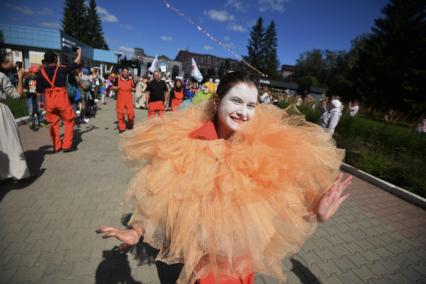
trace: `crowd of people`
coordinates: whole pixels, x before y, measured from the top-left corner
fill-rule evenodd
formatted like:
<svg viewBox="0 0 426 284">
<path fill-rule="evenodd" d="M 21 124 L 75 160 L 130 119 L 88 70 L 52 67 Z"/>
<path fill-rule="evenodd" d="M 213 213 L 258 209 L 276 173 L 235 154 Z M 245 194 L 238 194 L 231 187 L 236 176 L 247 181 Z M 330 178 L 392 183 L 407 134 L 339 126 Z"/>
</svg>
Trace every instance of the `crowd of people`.
<svg viewBox="0 0 426 284">
<path fill-rule="evenodd" d="M 2 71 L 4 84 L 2 94 L 16 98 L 25 95 L 27 104 L 28 114 L 31 120 L 30 126 L 35 132 L 41 127 L 49 125 L 53 148 L 53 152 L 69 152 L 77 149 L 73 144 L 73 136 L 74 128 L 90 121 L 99 109 L 98 104 L 107 105 L 106 97 L 115 99 L 116 107 L 117 131 L 121 133 L 133 129 L 135 118 L 135 109 L 147 109 L 149 119 L 162 115 L 167 111 L 183 110 L 192 105 L 197 105 L 210 100 L 215 95 L 220 80 L 211 78 L 207 82 L 201 83 L 194 80 L 177 77 L 172 81 L 170 74 L 157 71 L 149 72 L 144 76 L 132 76 L 128 68 L 124 66 L 110 73 L 102 74 L 98 68 L 88 68 L 81 64 L 81 49 L 77 49 L 74 61 L 68 64 L 59 64 L 60 57 L 56 53 L 49 51 L 45 53 L 43 63 L 39 66 L 30 66 L 26 73 L 21 67 L 18 72 L 6 53 L 2 53 Z M 297 106 L 306 106 L 314 109 L 319 106 L 322 115 L 319 124 L 332 134 L 337 125 L 343 110 L 343 105 L 338 98 L 331 98 L 325 97 L 317 103 L 311 95 L 302 98 L 300 95 L 292 96 L 286 93 L 279 96 L 270 92 L 267 85 L 258 86 L 259 95 L 258 103 L 267 104 L 277 104 L 279 100 L 283 100 L 287 103 L 293 103 Z M 355 117 L 360 107 L 356 102 L 349 104 L 350 114 Z M 60 136 L 60 124 L 64 125 L 64 136 Z M 22 149 L 17 149 L 15 155 L 23 155 Z M 12 175 L 13 178 L 20 179 L 24 175 Z M 15 135 L 19 140 L 19 136 L 15 130 Z M 10 86 L 5 82 L 9 79 Z"/>
</svg>

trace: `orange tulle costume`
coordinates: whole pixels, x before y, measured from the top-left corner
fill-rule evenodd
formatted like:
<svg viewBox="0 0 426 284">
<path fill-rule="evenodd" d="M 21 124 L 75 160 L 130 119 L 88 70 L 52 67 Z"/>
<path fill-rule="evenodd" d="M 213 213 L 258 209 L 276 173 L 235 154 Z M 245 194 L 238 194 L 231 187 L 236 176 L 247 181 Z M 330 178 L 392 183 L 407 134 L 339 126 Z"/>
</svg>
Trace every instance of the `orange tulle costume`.
<svg viewBox="0 0 426 284">
<path fill-rule="evenodd" d="M 283 280 L 282 259 L 296 253 L 316 228 L 316 206 L 323 193 L 332 185 L 338 175 L 344 152 L 336 147 L 331 137 L 318 126 L 305 121 L 303 116 L 272 106 L 257 106 L 254 118 L 245 124 L 229 139 L 196 139 L 190 135 L 213 119 L 207 110 L 207 103 L 143 122 L 136 127 L 133 133 L 127 134 L 122 146 L 126 159 L 136 163 L 138 171 L 129 187 L 128 196 L 133 202 L 133 215 L 130 224 L 144 226 L 144 241 L 161 250 L 156 259 L 170 264 L 180 262 L 185 264 L 177 283 L 212 283 L 218 279 L 246 279 L 237 283 L 253 283 L 253 272 L 265 274 Z"/>
</svg>

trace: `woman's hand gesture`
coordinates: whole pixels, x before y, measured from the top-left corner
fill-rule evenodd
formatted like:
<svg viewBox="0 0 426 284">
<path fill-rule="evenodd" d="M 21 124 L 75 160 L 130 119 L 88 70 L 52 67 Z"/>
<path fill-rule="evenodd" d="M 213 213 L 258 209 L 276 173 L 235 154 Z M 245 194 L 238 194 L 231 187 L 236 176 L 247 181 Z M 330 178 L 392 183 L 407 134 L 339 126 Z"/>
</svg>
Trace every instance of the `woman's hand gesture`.
<svg viewBox="0 0 426 284">
<path fill-rule="evenodd" d="M 352 176 L 350 175 L 345 179 L 343 179 L 343 173 L 341 173 L 338 178 L 333 184 L 325 193 L 319 202 L 317 210 L 317 218 L 318 222 L 324 222 L 331 218 L 339 208 L 341 203 L 345 201 L 350 195 L 350 192 L 342 196 L 344 190 L 351 184 L 352 180 Z"/>
<path fill-rule="evenodd" d="M 119 250 L 123 250 L 127 248 L 135 245 L 138 243 L 141 236 L 136 230 L 130 229 L 121 230 L 114 227 L 108 226 L 101 226 L 100 228 L 96 230 L 96 233 L 101 234 L 103 234 L 102 238 L 106 239 L 109 238 L 114 237 L 122 242 L 118 247 Z"/>
</svg>

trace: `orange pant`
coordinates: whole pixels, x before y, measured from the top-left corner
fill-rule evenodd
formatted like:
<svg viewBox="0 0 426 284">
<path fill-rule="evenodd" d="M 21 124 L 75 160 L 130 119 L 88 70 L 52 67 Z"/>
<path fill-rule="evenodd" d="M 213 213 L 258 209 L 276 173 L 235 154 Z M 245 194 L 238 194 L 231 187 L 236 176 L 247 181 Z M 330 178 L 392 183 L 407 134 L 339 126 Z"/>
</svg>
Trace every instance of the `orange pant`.
<svg viewBox="0 0 426 284">
<path fill-rule="evenodd" d="M 68 149 L 72 147 L 73 139 L 73 132 L 75 120 L 75 114 L 70 103 L 66 92 L 46 92 L 45 97 L 45 104 L 46 114 L 45 116 L 50 125 L 50 134 L 52 141 L 54 150 L 57 151 L 61 149 Z M 60 133 L 59 120 L 62 119 L 64 124 L 64 136 L 62 141 L 60 137 Z"/>
<path fill-rule="evenodd" d="M 173 111 L 177 111 L 179 109 L 179 105 L 183 102 L 183 99 L 177 99 L 173 98 L 171 104 L 171 110 Z"/>
<path fill-rule="evenodd" d="M 163 115 L 165 110 L 163 101 L 157 101 L 153 102 L 149 102 L 148 109 L 148 118 L 153 118 L 154 116 L 155 118 L 157 111 L 159 116 Z"/>
<path fill-rule="evenodd" d="M 207 277 L 197 280 L 196 284 L 253 284 L 254 282 L 254 273 L 251 273 L 247 276 L 242 279 L 238 278 L 233 278 L 221 275 L 219 277 L 217 281 L 215 281 L 214 274 L 210 273 Z"/>
<path fill-rule="evenodd" d="M 239 277 L 232 277 L 228 275 L 219 274 L 217 279 L 212 272 L 203 278 L 197 279 L 196 284 L 254 284 L 254 273 L 250 269 L 246 270 L 249 271 L 247 275 L 241 278 Z M 225 271 L 229 269 L 229 262 L 222 256 L 215 256 L 217 264 L 220 266 L 222 271 Z M 251 261 L 247 255 L 245 255 L 232 259 L 239 265 L 251 265 Z M 200 260 L 195 269 L 197 272 L 202 267 L 207 265 L 209 261 L 212 256 L 204 255 Z"/>
<path fill-rule="evenodd" d="M 126 130 L 125 114 L 127 114 L 127 116 L 129 127 L 131 130 L 133 127 L 135 115 L 134 111 L 132 95 L 128 93 L 119 93 L 117 97 L 116 110 L 117 113 L 118 127 L 119 130 L 122 131 Z"/>
</svg>

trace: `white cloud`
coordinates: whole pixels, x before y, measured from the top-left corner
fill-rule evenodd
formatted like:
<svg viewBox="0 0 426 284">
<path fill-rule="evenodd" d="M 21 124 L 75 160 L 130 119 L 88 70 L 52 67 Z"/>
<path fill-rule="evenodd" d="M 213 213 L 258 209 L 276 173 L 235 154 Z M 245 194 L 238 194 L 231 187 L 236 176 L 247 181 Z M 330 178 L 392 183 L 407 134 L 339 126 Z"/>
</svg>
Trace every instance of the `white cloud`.
<svg viewBox="0 0 426 284">
<path fill-rule="evenodd" d="M 6 4 L 6 7 L 10 9 L 14 10 L 25 15 L 52 15 L 53 13 L 53 11 L 52 10 L 48 8 L 44 8 L 40 10 L 34 10 L 29 7 L 24 5 L 22 6 L 17 6 L 9 4 Z"/>
<path fill-rule="evenodd" d="M 227 43 L 223 44 L 224 47 L 229 49 L 234 50 L 235 49 L 235 45 L 231 42 L 229 43 Z"/>
<path fill-rule="evenodd" d="M 248 28 L 252 28 L 256 23 L 256 20 L 252 19 L 252 20 L 247 21 L 246 25 Z"/>
<path fill-rule="evenodd" d="M 120 46 L 119 49 L 126 52 L 130 53 L 134 53 L 134 48 L 124 46 Z"/>
<path fill-rule="evenodd" d="M 166 41 L 171 41 L 173 38 L 170 36 L 166 36 L 164 35 L 160 37 L 161 40 Z"/>
<path fill-rule="evenodd" d="M 53 14 L 53 10 L 52 10 L 48 8 L 43 8 L 42 10 L 37 12 L 38 14 L 43 15 L 51 15 Z"/>
<path fill-rule="evenodd" d="M 42 22 L 38 24 L 40 25 L 40 26 L 48 28 L 59 29 L 61 28 L 61 25 L 59 23 L 53 22 Z"/>
<path fill-rule="evenodd" d="M 204 47 L 204 51 L 205 49 L 207 51 L 213 49 L 213 47 L 209 45 L 204 45 L 203 49 Z"/>
<path fill-rule="evenodd" d="M 241 25 L 233 23 L 229 24 L 231 25 L 228 25 L 227 29 L 232 31 L 239 32 L 246 32 L 246 28 Z"/>
<path fill-rule="evenodd" d="M 97 11 L 102 21 L 107 22 L 118 22 L 118 18 L 114 15 L 108 12 L 105 8 L 98 6 L 97 7 Z"/>
<path fill-rule="evenodd" d="M 272 12 L 284 12 L 285 7 L 285 3 L 286 3 L 290 0 L 258 0 L 259 8 L 260 11 L 263 12 L 271 11 Z"/>
<path fill-rule="evenodd" d="M 229 7 L 230 6 L 234 8 L 238 11 L 242 12 L 246 12 L 247 11 L 247 7 L 244 5 L 242 1 L 238 0 L 228 0 L 225 5 L 225 7 Z"/>
<path fill-rule="evenodd" d="M 133 30 L 133 26 L 126 24 L 120 24 L 120 27 L 130 30 Z"/>
<path fill-rule="evenodd" d="M 10 4 L 6 4 L 7 7 L 23 14 L 28 15 L 32 15 L 36 13 L 29 7 L 27 6 L 15 6 Z"/>
<path fill-rule="evenodd" d="M 233 15 L 229 13 L 225 10 L 219 10 L 211 9 L 207 11 L 205 9 L 204 14 L 204 15 L 208 16 L 210 19 L 221 22 L 231 21 L 234 20 L 234 15 Z"/>
<path fill-rule="evenodd" d="M 224 39 L 224 41 L 229 41 L 231 38 L 229 36 L 225 36 Z"/>
</svg>

